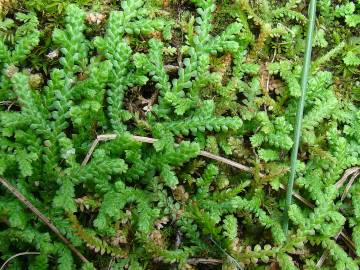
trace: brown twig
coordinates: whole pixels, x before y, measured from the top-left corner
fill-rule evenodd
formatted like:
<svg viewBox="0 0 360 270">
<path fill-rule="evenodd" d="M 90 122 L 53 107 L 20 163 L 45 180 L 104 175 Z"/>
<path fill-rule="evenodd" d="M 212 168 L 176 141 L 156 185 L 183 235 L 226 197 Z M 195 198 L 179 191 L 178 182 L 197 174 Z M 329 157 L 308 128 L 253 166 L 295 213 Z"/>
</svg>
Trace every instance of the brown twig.
<svg viewBox="0 0 360 270">
<path fill-rule="evenodd" d="M 223 263 L 223 261 L 218 259 L 208 258 L 192 258 L 187 260 L 187 263 L 192 265 L 205 264 L 209 264 L 214 265 Z"/>
<path fill-rule="evenodd" d="M 106 134 L 102 135 L 98 135 L 97 137 L 92 144 L 90 148 L 81 165 L 81 166 L 85 166 L 88 162 L 92 154 L 96 147 L 99 142 L 104 141 L 116 139 L 117 135 L 115 134 Z"/>
<path fill-rule="evenodd" d="M 220 162 L 227 164 L 231 166 L 247 172 L 253 172 L 253 170 L 252 168 L 241 164 L 233 161 L 229 159 L 218 156 L 206 151 L 202 151 L 201 150 L 200 155 L 217 161 Z M 260 177 L 264 177 L 264 175 L 260 173 Z"/>
<path fill-rule="evenodd" d="M 357 171 L 353 174 L 346 187 L 342 195 L 341 200 L 342 202 L 345 199 L 351 187 L 355 180 L 360 174 L 360 170 Z"/>
<path fill-rule="evenodd" d="M 297 192 L 293 191 L 292 194 L 293 196 L 304 204 L 306 205 L 310 208 L 315 208 L 315 205 L 309 201 L 307 200 L 303 197 Z M 280 188 L 285 191 L 286 191 L 286 186 L 280 183 Z"/>
<path fill-rule="evenodd" d="M 189 265 L 197 265 L 201 264 L 216 265 L 221 264 L 225 261 L 219 259 L 209 258 L 190 258 L 185 262 Z M 164 258 L 162 257 L 156 257 L 154 260 L 155 262 L 159 262 L 164 260 Z M 171 267 L 171 269 L 178 269 L 176 263 L 173 263 Z"/>
<path fill-rule="evenodd" d="M 340 235 L 342 239 L 353 252 L 356 253 L 356 248 L 354 242 L 342 231 L 341 230 Z"/>
<path fill-rule="evenodd" d="M 20 252 L 22 253 L 18 253 L 12 256 L 4 262 L 0 268 L 0 270 L 4 270 L 7 265 L 8 265 L 10 261 L 17 257 L 21 256 L 30 255 L 38 255 L 41 253 L 39 252 Z"/>
<path fill-rule="evenodd" d="M 343 186 L 343 185 L 346 181 L 348 177 L 357 171 L 359 171 L 360 169 L 360 167 L 353 167 L 351 168 L 350 168 L 346 170 L 345 171 L 343 175 L 337 183 L 335 184 L 336 188 L 339 188 Z"/>
<path fill-rule="evenodd" d="M 4 178 L 0 177 L 0 183 L 9 191 L 22 203 L 28 208 L 43 222 L 56 234 L 73 253 L 80 258 L 81 262 L 88 263 L 88 260 L 71 244 L 69 240 L 67 240 L 55 226 L 51 223 L 49 219 L 45 216 L 28 200 L 12 185 L 6 180 Z"/>
<path fill-rule="evenodd" d="M 96 147 L 99 142 L 99 140 L 97 137 L 92 144 L 89 150 L 82 163 L 81 166 L 85 166 L 88 162 L 92 154 Z"/>
</svg>

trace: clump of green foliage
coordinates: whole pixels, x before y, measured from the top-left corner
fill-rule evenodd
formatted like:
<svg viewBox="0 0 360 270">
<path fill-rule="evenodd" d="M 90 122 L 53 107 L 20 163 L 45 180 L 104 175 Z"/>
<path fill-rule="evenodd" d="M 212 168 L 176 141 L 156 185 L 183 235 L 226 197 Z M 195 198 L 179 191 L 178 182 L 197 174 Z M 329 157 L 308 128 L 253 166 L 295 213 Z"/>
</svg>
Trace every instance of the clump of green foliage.
<svg viewBox="0 0 360 270">
<path fill-rule="evenodd" d="M 1 22 L 0 43 L 0 176 L 6 178 L 34 205 L 90 260 L 91 264 L 80 265 L 69 249 L 11 194 L 4 189 L 0 190 L 0 251 L 4 260 L 17 253 L 29 250 L 39 251 L 40 255 L 15 258 L 8 269 L 105 269 L 110 263 L 114 269 L 187 269 L 199 258 L 219 258 L 213 269 L 262 269 L 277 264 L 283 269 L 314 269 L 323 252 L 328 252 L 323 269 L 358 269 L 360 249 L 358 183 L 354 183 L 346 200 L 338 200 L 343 191 L 335 185 L 346 168 L 360 165 L 360 111 L 358 107 L 359 71 L 359 42 L 355 35 L 358 22 L 360 2 L 344 1 L 336 6 L 330 1 L 320 1 L 313 63 L 305 107 L 300 155 L 296 179 L 296 189 L 316 206 L 311 210 L 298 201 L 290 207 L 290 232 L 286 236 L 281 229 L 281 219 L 285 201 L 279 185 L 286 183 L 294 121 L 300 89 L 299 80 L 301 73 L 306 23 L 305 7 L 298 1 L 260 1 L 255 3 L 244 0 L 219 4 L 212 0 L 193 0 L 189 3 L 167 3 L 162 10 L 153 1 L 123 0 L 119 8 L 112 5 L 105 19 L 99 23 L 89 20 L 86 10 L 74 4 L 66 5 L 65 20 L 47 36 L 34 12 L 19 12 Z M 203 149 L 254 167 L 253 173 L 239 172 L 226 165 L 199 157 Z M 347 251 L 335 238 L 345 225 L 355 244 L 355 255 Z M 81 164 L 98 134 L 116 134 L 116 139 L 99 143 L 87 164 Z M 45 39 L 49 54 L 41 56 L 46 69 L 34 64 L 33 52 L 43 45 Z M 154 144 L 141 143 L 133 139 L 133 134 L 158 139 Z M 345 22 L 348 27 L 339 29 L 339 24 Z M 334 38 L 326 37 L 330 30 Z M 195 264 L 194 269 L 201 269 L 200 264 Z"/>
</svg>

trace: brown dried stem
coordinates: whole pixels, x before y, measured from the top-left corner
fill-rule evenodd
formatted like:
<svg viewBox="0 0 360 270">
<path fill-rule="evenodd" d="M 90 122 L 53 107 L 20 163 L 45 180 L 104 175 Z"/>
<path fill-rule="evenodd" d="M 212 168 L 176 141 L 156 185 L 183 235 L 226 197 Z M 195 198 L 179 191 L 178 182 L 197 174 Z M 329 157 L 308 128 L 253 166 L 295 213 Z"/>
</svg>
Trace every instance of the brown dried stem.
<svg viewBox="0 0 360 270">
<path fill-rule="evenodd" d="M 187 263 L 192 265 L 205 264 L 209 264 L 214 265 L 223 263 L 223 261 L 218 259 L 208 258 L 192 258 L 187 260 Z"/>
<path fill-rule="evenodd" d="M 55 226 L 51 223 L 49 219 L 45 216 L 28 200 L 12 185 L 5 179 L 1 177 L 0 178 L 0 183 L 9 191 L 23 204 L 29 209 L 44 223 L 58 236 L 64 243 L 82 262 L 87 263 L 88 263 L 88 260 L 71 244 L 69 240 L 67 240 Z"/>
</svg>

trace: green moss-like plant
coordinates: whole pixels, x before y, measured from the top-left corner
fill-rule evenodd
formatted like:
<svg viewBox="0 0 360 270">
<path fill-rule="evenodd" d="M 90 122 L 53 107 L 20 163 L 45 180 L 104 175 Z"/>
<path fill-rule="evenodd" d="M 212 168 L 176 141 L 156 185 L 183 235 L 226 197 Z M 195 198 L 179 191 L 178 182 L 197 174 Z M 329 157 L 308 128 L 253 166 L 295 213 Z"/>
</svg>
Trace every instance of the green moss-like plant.
<svg viewBox="0 0 360 270">
<path fill-rule="evenodd" d="M 30 257 L 17 257 L 8 264 L 11 269 L 104 269 L 111 264 L 114 269 L 144 269 L 201 268 L 200 263 L 214 262 L 213 269 L 262 269 L 277 263 L 283 269 L 314 268 L 325 251 L 329 254 L 323 264 L 326 269 L 358 269 L 358 262 L 335 237 L 345 224 L 359 255 L 358 183 L 352 186 L 346 199 L 338 201 L 345 188 L 337 188 L 336 183 L 346 169 L 360 165 L 360 113 L 356 97 L 358 42 L 354 36 L 358 2 L 344 0 L 338 7 L 330 1 L 318 1 L 319 19 L 314 40 L 314 66 L 310 73 L 294 189 L 315 206 L 312 210 L 298 201 L 289 208 L 291 228 L 287 236 L 281 229 L 281 220 L 284 209 L 284 194 L 278 188 L 286 182 L 297 103 L 305 37 L 306 16 L 303 5 L 297 1 L 263 1 L 253 4 L 248 1 L 159 1 L 123 0 L 120 5 L 101 3 L 108 7 L 100 24 L 87 19 L 90 11 L 66 1 L 64 22 L 59 21 L 46 28 L 47 16 L 24 11 L 3 20 L 0 26 L 0 175 L 11 183 L 58 228 L 61 233 L 92 262 L 82 265 L 66 246 L 14 197 L 4 189 L 0 189 L 0 254 L 3 261 L 18 253 L 31 250 L 41 252 Z M 253 167 L 245 172 L 201 157 L 205 150 Z M 112 139 L 99 142 L 89 159 L 83 162 L 94 140 L 101 134 L 113 134 Z M 132 135 L 145 136 L 157 139 L 151 144 L 137 142 Z M 35 10 L 44 10 L 42 6 L 34 0 Z M 344 21 L 348 24 L 346 29 L 337 26 Z M 35 55 L 45 68 L 39 68 Z"/>
</svg>

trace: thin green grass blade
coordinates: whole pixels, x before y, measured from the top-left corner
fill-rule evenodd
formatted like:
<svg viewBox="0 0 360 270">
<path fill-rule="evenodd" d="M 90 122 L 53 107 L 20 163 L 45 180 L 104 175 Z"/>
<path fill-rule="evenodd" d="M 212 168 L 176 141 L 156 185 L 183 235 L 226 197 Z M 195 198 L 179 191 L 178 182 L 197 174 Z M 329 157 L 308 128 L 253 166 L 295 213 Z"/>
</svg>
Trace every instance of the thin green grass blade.
<svg viewBox="0 0 360 270">
<path fill-rule="evenodd" d="M 306 45 L 304 59 L 304 63 L 301 80 L 301 96 L 298 104 L 298 108 L 296 118 L 294 137 L 294 143 L 291 156 L 291 166 L 290 173 L 288 181 L 287 189 L 285 210 L 283 224 L 283 229 L 286 235 L 287 234 L 288 228 L 288 219 L 289 221 L 288 212 L 289 208 L 292 202 L 292 196 L 295 174 L 297 159 L 298 152 L 300 140 L 303 115 L 304 106 L 307 87 L 308 78 L 308 74 L 310 69 L 313 35 L 316 13 L 316 0 L 311 0 L 309 7 L 309 19 L 308 24 Z"/>
</svg>

